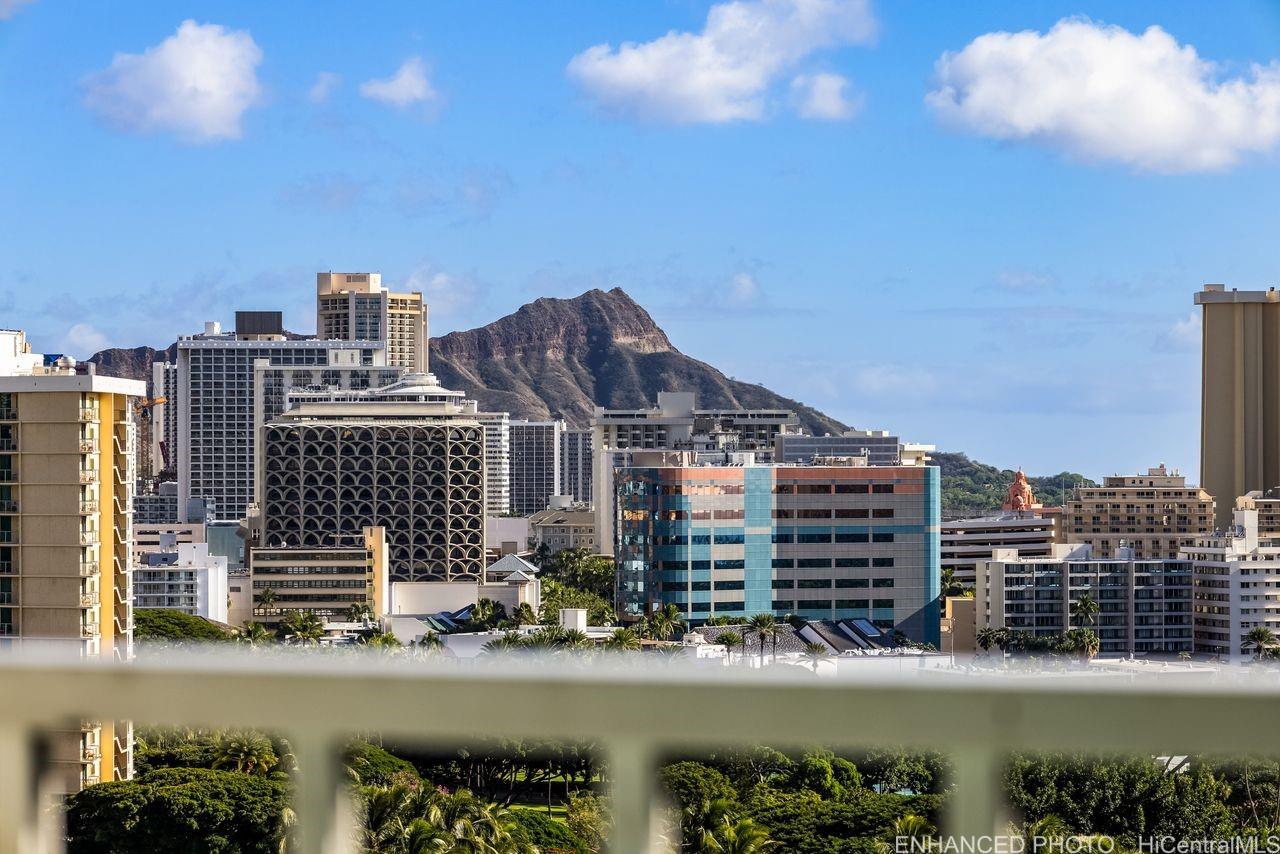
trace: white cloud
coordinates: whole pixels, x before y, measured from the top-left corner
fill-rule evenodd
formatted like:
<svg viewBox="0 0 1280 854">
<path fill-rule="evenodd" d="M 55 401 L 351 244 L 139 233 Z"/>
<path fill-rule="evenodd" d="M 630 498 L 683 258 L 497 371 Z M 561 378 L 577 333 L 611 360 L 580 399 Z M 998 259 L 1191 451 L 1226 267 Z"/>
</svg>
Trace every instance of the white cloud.
<svg viewBox="0 0 1280 854">
<path fill-rule="evenodd" d="M 797 114 L 804 118 L 832 121 L 850 120 L 858 111 L 861 105 L 861 99 L 855 95 L 851 97 L 849 93 L 850 81 L 839 74 L 819 73 L 810 75 L 799 75 L 791 81 L 791 95 Z"/>
<path fill-rule="evenodd" d="M 927 370 L 913 367 L 884 364 L 862 366 L 853 372 L 853 386 L 860 392 L 869 396 L 884 397 L 916 397 L 930 394 L 937 390 L 938 385 L 936 377 Z"/>
<path fill-rule="evenodd" d="M 100 332 L 89 324 L 80 323 L 72 326 L 62 339 L 62 347 L 73 355 L 87 357 L 110 346 L 109 342 L 105 335 Z"/>
<path fill-rule="evenodd" d="M 85 105 L 113 127 L 132 132 L 172 132 L 188 142 L 201 143 L 241 137 L 241 115 L 259 100 L 261 92 L 256 72 L 263 54 L 247 31 L 231 31 L 221 26 L 185 20 L 174 35 L 141 54 L 117 53 L 109 67 L 88 77 L 85 82 Z"/>
<path fill-rule="evenodd" d="M 567 67 L 568 75 L 603 109 L 648 120 L 677 123 L 720 123 L 738 120 L 758 120 L 765 117 L 767 94 L 780 75 L 816 51 L 844 45 L 868 43 L 875 35 L 876 25 L 867 0 L 734 0 L 711 6 L 702 33 L 672 31 L 648 43 L 597 44 L 574 57 Z"/>
<path fill-rule="evenodd" d="M 438 96 L 428 78 L 426 65 L 420 57 L 415 56 L 405 60 L 393 76 L 383 79 L 373 79 L 360 84 L 360 96 L 394 107 L 403 109 L 419 103 L 427 103 L 435 101 Z"/>
<path fill-rule="evenodd" d="M 311 208 L 325 212 L 343 212 L 355 208 L 365 199 L 367 184 L 341 172 L 310 176 L 282 187 L 278 195 L 280 202 L 291 207 Z"/>
<path fill-rule="evenodd" d="M 1246 75 L 1222 78 L 1218 65 L 1200 58 L 1192 45 L 1181 45 L 1162 28 L 1153 25 L 1140 35 L 1083 19 L 1063 19 L 1048 32 L 995 32 L 980 36 L 958 52 L 944 54 L 937 63 L 937 88 L 925 98 L 943 120 L 974 133 L 996 139 L 1041 142 L 1084 160 L 1120 162 L 1138 170 L 1172 173 L 1222 170 L 1236 164 L 1245 153 L 1269 151 L 1280 139 L 1280 64 L 1253 65 Z"/>
<path fill-rule="evenodd" d="M 996 279 L 997 286 L 1004 290 L 1020 293 L 1028 293 L 1055 289 L 1058 280 L 1050 274 L 1027 270 L 1006 270 L 999 273 Z"/>
<path fill-rule="evenodd" d="M 35 0 L 0 0 L 0 20 L 8 20 L 18 11 L 21 6 L 35 2 Z"/>
<path fill-rule="evenodd" d="M 471 276 L 459 275 L 446 272 L 424 262 L 412 271 L 405 283 L 405 290 L 422 292 L 430 310 L 433 327 L 432 332 L 437 335 L 463 327 L 469 322 L 473 322 L 475 313 L 482 305 L 487 289 L 483 282 Z"/>
<path fill-rule="evenodd" d="M 325 103 L 340 84 L 342 79 L 340 75 L 334 72 L 322 71 L 317 74 L 316 80 L 308 92 L 307 97 L 311 103 L 318 104 Z"/>
<path fill-rule="evenodd" d="M 754 276 L 748 273 L 741 272 L 734 275 L 730 280 L 727 297 L 728 303 L 739 306 L 750 305 L 758 301 L 761 295 L 760 287 Z"/>
<path fill-rule="evenodd" d="M 1202 337 L 1202 321 L 1200 313 L 1192 311 L 1188 316 L 1175 322 L 1157 337 L 1156 349 L 1166 351 L 1190 351 L 1200 348 Z"/>
</svg>

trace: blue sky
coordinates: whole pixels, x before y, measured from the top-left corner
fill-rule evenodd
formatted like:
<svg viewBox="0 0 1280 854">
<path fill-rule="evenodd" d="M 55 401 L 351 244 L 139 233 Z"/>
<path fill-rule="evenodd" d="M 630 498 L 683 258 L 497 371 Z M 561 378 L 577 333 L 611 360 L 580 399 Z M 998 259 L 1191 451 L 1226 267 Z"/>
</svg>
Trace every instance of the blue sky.
<svg viewBox="0 0 1280 854">
<path fill-rule="evenodd" d="M 39 349 L 86 355 L 101 344 L 162 346 L 206 319 L 229 320 L 235 308 L 283 308 L 291 328 L 311 330 L 315 270 L 381 270 L 385 282 L 427 290 L 436 333 L 485 323 L 536 297 L 620 285 L 646 306 L 683 351 L 864 427 L 882 427 L 999 465 L 1098 475 L 1167 462 L 1194 475 L 1198 462 L 1198 332 L 1191 295 L 1206 280 L 1252 289 L 1274 284 L 1280 89 L 1280 10 L 1275 3 L 1190 4 L 1021 2 L 977 4 L 835 0 L 748 0 L 728 7 L 686 0 L 646 3 L 69 3 L 64 0 L 0 1 L 0 325 L 27 327 Z M 173 78 L 212 88 L 211 102 L 193 107 Z"/>
</svg>

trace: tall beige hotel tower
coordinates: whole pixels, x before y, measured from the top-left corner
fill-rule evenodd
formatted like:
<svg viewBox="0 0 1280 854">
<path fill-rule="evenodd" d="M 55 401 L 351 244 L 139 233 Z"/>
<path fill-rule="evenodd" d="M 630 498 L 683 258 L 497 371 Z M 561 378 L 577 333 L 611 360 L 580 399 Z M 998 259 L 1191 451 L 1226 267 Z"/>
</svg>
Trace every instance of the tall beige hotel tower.
<svg viewBox="0 0 1280 854">
<path fill-rule="evenodd" d="M 1195 295 L 1195 303 L 1203 308 L 1202 419 L 1200 486 L 1216 498 L 1216 526 L 1221 530 L 1230 526 L 1236 498 L 1254 490 L 1264 491 L 1280 485 L 1280 290 L 1240 291 L 1209 283 Z"/>
<path fill-rule="evenodd" d="M 341 273 L 328 272 L 317 274 L 317 335 L 321 340 L 387 341 L 387 365 L 402 367 L 413 373 L 426 373 L 428 369 L 428 313 L 421 292 L 392 293 L 383 287 L 379 273 Z"/>
<path fill-rule="evenodd" d="M 77 366 L 65 357 L 51 363 L 31 351 L 22 331 L 0 330 L 0 649 L 18 646 L 42 648 L 84 658 L 128 660 L 132 651 L 131 539 L 136 437 L 130 411 L 133 400 L 145 394 L 143 382 L 95 375 L 92 365 Z M 107 721 L 51 722 L 50 758 L 60 786 L 72 793 L 87 785 L 132 776 L 131 733 L 128 723 Z"/>
</svg>

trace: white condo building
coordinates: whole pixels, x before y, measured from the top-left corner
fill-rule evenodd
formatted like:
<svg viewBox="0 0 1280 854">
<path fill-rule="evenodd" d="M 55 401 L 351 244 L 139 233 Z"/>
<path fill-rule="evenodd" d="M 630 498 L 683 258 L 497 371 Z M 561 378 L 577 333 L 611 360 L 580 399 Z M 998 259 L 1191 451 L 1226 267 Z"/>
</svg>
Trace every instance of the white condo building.
<svg viewBox="0 0 1280 854">
<path fill-rule="evenodd" d="M 490 516 L 502 516 L 510 511 L 510 418 L 507 412 L 477 413 L 477 419 L 483 428 L 486 475 L 486 490 L 485 513 Z"/>
<path fill-rule="evenodd" d="M 1195 648 L 1197 652 L 1212 654 L 1233 662 L 1247 660 L 1253 651 L 1246 647 L 1249 631 L 1262 626 L 1280 635 L 1280 536 L 1270 531 L 1260 533 L 1257 510 L 1236 509 L 1233 514 L 1234 526 L 1220 534 L 1199 539 L 1183 553 L 1194 565 Z"/>
<path fill-rule="evenodd" d="M 170 541 L 162 544 L 160 550 L 143 554 L 134 574 L 134 608 L 174 610 L 224 623 L 228 622 L 228 562 L 226 557 L 210 554 L 207 543 L 177 543 L 174 536 L 170 534 Z"/>
<path fill-rule="evenodd" d="M 539 421 L 511 420 L 509 426 L 510 448 L 510 512 L 527 516 L 547 508 L 552 495 L 561 494 L 560 475 L 561 438 L 567 426 L 563 420 Z"/>
</svg>

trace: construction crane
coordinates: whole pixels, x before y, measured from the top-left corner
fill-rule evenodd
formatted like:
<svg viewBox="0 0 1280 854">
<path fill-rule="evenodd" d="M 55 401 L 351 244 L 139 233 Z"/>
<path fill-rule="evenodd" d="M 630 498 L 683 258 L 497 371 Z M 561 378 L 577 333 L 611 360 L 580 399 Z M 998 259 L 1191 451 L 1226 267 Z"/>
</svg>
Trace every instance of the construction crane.
<svg viewBox="0 0 1280 854">
<path fill-rule="evenodd" d="M 138 428 L 138 476 L 142 479 L 148 480 L 153 477 L 151 451 L 153 426 L 153 410 L 156 405 L 167 403 L 167 398 L 163 396 L 152 398 L 137 398 L 133 404 L 133 410 L 137 418 Z M 164 462 L 167 468 L 167 458 Z"/>
</svg>

